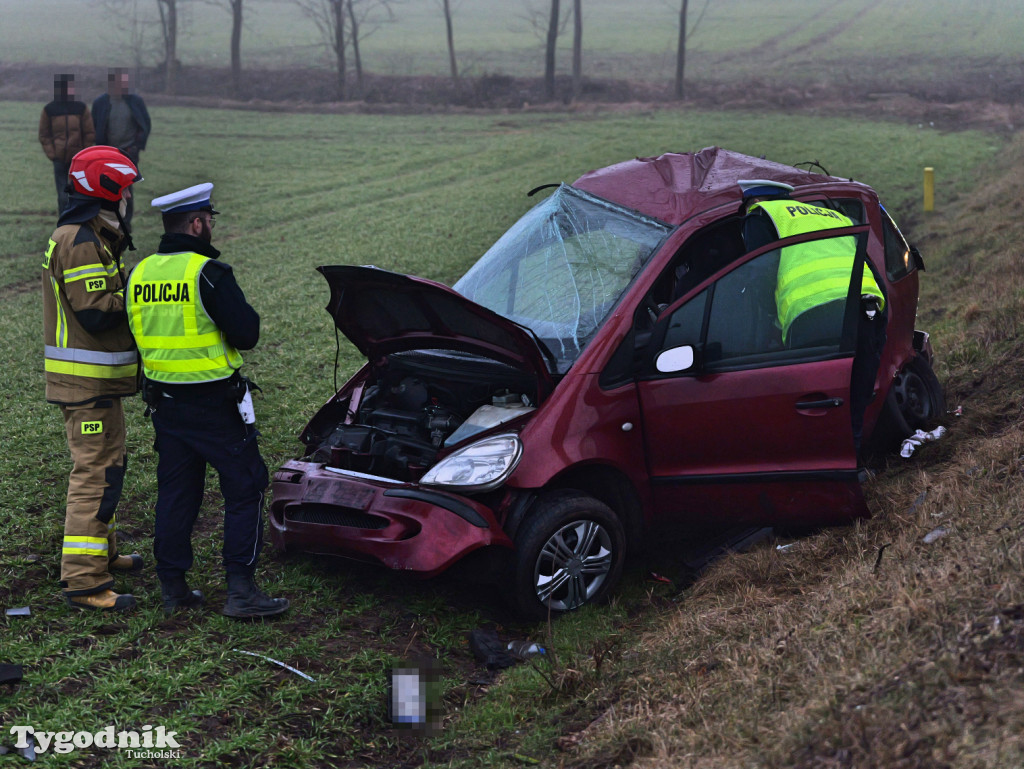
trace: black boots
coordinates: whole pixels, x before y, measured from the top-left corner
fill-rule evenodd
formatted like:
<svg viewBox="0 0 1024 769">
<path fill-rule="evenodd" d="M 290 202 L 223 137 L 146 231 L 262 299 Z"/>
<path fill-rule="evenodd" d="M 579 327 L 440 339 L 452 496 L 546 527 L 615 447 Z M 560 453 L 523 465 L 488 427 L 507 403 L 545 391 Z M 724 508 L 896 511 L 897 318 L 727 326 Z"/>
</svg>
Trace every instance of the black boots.
<svg viewBox="0 0 1024 769">
<path fill-rule="evenodd" d="M 227 574 L 227 600 L 222 610 L 222 614 L 226 616 L 243 619 L 248 619 L 274 616 L 285 612 L 289 607 L 289 601 L 285 598 L 272 598 L 263 593 L 256 585 L 252 575 Z"/>
<path fill-rule="evenodd" d="M 185 577 L 178 577 L 166 580 L 161 579 L 161 592 L 164 612 L 166 616 L 171 616 L 178 608 L 196 608 L 205 604 L 205 600 L 200 590 L 189 590 Z"/>
</svg>

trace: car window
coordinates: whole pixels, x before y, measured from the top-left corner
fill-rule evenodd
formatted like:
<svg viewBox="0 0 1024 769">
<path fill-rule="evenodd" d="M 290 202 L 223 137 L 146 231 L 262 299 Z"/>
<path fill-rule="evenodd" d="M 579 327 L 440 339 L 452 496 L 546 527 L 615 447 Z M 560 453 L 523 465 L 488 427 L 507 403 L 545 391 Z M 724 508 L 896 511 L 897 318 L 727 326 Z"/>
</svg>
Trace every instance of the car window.
<svg viewBox="0 0 1024 769">
<path fill-rule="evenodd" d="M 864 205 L 860 200 L 851 198 L 824 198 L 820 199 L 804 201 L 823 208 L 835 210 L 849 218 L 855 224 L 862 224 L 866 222 Z"/>
<path fill-rule="evenodd" d="M 625 291 L 673 227 L 562 184 L 553 195 L 526 213 L 453 287 L 469 299 L 532 330 L 554 354 L 559 372 L 567 371 Z"/>
<path fill-rule="evenodd" d="M 911 256 L 910 247 L 900 231 L 886 211 L 882 208 L 882 223 L 883 227 L 886 271 L 890 281 L 897 281 L 916 269 L 915 261 Z"/>
<path fill-rule="evenodd" d="M 789 323 L 784 334 L 787 295 L 784 288 L 780 290 L 779 272 L 783 249 L 776 248 L 765 252 L 741 264 L 717 280 L 714 284 L 672 311 L 664 322 L 664 335 L 657 349 L 662 350 L 686 344 L 698 345 L 701 351 L 701 368 L 710 371 L 783 364 L 787 362 L 839 355 L 849 351 L 849 338 L 843 334 L 849 278 L 845 277 L 845 287 L 833 285 L 829 293 L 830 301 L 810 307 L 793 317 L 790 313 Z M 850 257 L 850 273 L 858 243 L 863 247 L 864 237 L 846 235 L 824 237 L 787 247 L 812 249 L 827 259 L 829 255 L 844 254 Z"/>
</svg>

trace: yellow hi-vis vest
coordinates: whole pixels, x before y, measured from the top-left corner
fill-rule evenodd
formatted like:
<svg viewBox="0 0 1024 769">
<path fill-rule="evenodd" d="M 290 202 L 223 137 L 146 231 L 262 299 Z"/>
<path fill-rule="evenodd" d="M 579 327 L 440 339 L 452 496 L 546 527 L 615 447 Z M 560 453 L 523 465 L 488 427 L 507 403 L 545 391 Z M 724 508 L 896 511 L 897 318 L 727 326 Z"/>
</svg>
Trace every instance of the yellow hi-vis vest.
<svg viewBox="0 0 1024 769">
<path fill-rule="evenodd" d="M 784 342 L 793 322 L 799 315 L 813 308 L 836 300 L 845 301 L 849 290 L 857 245 L 853 235 L 786 246 L 781 253 L 776 289 L 776 303 Z M 817 231 L 853 226 L 853 222 L 847 217 L 833 210 L 791 200 L 767 200 L 755 204 L 752 209 L 759 207 L 772 219 L 780 239 Z M 879 309 L 884 309 L 885 299 L 869 267 L 865 263 L 860 293 L 876 296 L 879 300 Z"/>
<path fill-rule="evenodd" d="M 130 326 L 141 356 L 145 376 L 151 380 L 172 384 L 202 383 L 226 379 L 242 366 L 242 356 L 228 342 L 202 306 L 199 288 L 199 273 L 209 258 L 196 253 L 185 252 L 170 254 L 158 253 L 143 259 L 130 275 L 126 295 L 126 307 Z"/>
</svg>

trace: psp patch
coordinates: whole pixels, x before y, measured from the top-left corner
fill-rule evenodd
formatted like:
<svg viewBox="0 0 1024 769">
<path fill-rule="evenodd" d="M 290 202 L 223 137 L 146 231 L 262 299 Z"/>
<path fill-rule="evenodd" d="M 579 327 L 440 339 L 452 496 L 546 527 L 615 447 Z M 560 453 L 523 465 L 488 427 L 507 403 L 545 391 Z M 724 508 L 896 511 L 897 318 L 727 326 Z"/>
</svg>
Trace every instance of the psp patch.
<svg viewBox="0 0 1024 769">
<path fill-rule="evenodd" d="M 103 431 L 103 421 L 89 421 L 87 422 L 83 422 L 81 428 L 83 435 L 92 435 L 101 434 Z"/>
<path fill-rule="evenodd" d="M 86 280 L 86 288 L 87 292 L 102 291 L 106 290 L 106 278 L 95 278 Z"/>
</svg>

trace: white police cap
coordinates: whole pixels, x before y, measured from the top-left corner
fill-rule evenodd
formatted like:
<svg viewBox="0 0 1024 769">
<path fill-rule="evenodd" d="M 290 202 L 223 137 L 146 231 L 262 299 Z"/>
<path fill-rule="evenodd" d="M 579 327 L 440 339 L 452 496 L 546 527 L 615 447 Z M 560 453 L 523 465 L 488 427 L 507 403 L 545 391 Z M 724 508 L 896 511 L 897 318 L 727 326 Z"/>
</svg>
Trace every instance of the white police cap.
<svg viewBox="0 0 1024 769">
<path fill-rule="evenodd" d="M 738 185 L 742 188 L 743 197 L 747 198 L 752 197 L 761 197 L 784 196 L 794 191 L 794 187 L 788 184 L 771 180 L 759 179 L 753 179 L 749 180 L 737 180 Z"/>
<path fill-rule="evenodd" d="M 214 183 L 206 182 L 153 199 L 151 205 L 157 208 L 164 214 L 197 211 L 207 211 L 213 214 L 220 213 L 213 209 L 211 198 Z"/>
</svg>

